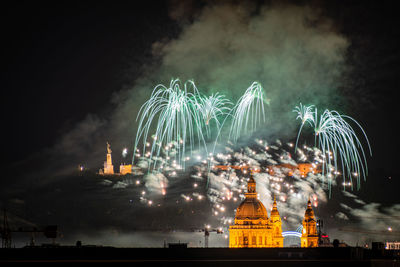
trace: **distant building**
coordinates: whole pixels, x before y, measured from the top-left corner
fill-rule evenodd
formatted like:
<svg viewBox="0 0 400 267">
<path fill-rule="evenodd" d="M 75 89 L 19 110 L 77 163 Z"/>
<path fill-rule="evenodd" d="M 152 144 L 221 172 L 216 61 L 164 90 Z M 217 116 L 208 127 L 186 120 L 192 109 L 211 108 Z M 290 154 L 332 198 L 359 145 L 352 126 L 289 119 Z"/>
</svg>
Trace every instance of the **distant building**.
<svg viewBox="0 0 400 267">
<path fill-rule="evenodd" d="M 107 152 L 106 161 L 104 162 L 104 166 L 103 168 L 99 170 L 99 174 L 102 175 L 122 175 L 131 174 L 138 175 L 142 174 L 141 169 L 138 167 L 134 166 L 130 164 L 121 164 L 119 169 L 119 173 L 115 173 L 114 171 L 114 167 L 112 163 L 112 157 L 111 155 L 112 151 L 109 143 L 107 141 Z"/>
<path fill-rule="evenodd" d="M 104 161 L 104 165 L 103 174 L 107 175 L 114 174 L 114 167 L 112 163 L 112 159 L 111 155 L 112 151 L 110 147 L 110 145 L 107 141 L 107 157 L 105 163 Z"/>
<path fill-rule="evenodd" d="M 281 219 L 277 207 L 276 200 L 274 199 L 273 208 L 271 212 L 271 218 L 268 220 L 268 214 L 266 209 L 260 200 L 257 199 L 256 184 L 252 176 L 251 177 L 247 186 L 247 191 L 245 200 L 239 205 L 236 212 L 234 224 L 229 227 L 229 248 L 247 248 L 283 247 L 283 239 L 281 225 Z"/>
<path fill-rule="evenodd" d="M 309 199 L 307 206 L 307 207 L 303 221 L 303 226 L 301 240 L 301 247 L 318 247 L 318 243 L 319 237 L 316 226 L 317 223 L 315 219 L 313 210 L 311 205 L 311 201 Z"/>
<path fill-rule="evenodd" d="M 271 217 L 269 218 L 265 207 L 260 200 L 257 199 L 256 184 L 252 176 L 251 176 L 247 186 L 247 192 L 245 195 L 245 200 L 241 203 L 237 209 L 235 217 L 234 224 L 229 227 L 229 248 L 255 248 L 278 247 L 283 247 L 282 224 L 280 216 L 277 207 L 276 199 L 274 198 L 273 207 L 271 211 Z M 301 247 L 318 247 L 319 243 L 319 236 L 317 232 L 317 226 L 310 200 L 309 199 L 302 224 L 301 243 Z M 328 246 L 329 242 L 329 237 L 324 235 L 321 241 L 321 246 Z"/>
<path fill-rule="evenodd" d="M 386 242 L 385 245 L 385 249 L 392 250 L 400 250 L 400 242 L 396 241 L 394 242 Z"/>
<path fill-rule="evenodd" d="M 120 171 L 119 171 L 121 175 L 130 174 L 132 173 L 132 166 L 131 164 L 125 165 L 126 164 L 121 164 L 120 167 Z"/>
<path fill-rule="evenodd" d="M 329 236 L 325 233 L 322 233 L 320 236 L 319 243 L 318 247 L 332 247 L 333 245 L 330 241 L 330 240 Z"/>
</svg>

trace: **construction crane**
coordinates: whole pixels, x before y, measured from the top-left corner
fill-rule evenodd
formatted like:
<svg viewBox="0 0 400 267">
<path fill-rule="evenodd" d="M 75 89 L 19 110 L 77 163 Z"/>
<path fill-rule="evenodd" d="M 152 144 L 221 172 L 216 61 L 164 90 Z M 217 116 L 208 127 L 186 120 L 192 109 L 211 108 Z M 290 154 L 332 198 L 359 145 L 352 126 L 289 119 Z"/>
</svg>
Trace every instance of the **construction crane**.
<svg viewBox="0 0 400 267">
<path fill-rule="evenodd" d="M 222 228 L 215 228 L 217 229 L 212 228 L 208 225 L 207 225 L 203 228 L 205 229 L 198 229 L 198 231 L 203 232 L 204 232 L 204 247 L 207 248 L 208 248 L 209 242 L 209 238 L 210 232 L 216 232 L 218 234 L 222 234 L 224 233 Z"/>
<path fill-rule="evenodd" d="M 16 233 L 31 233 L 31 240 L 30 245 L 34 247 L 35 243 L 34 237 L 36 233 L 42 233 L 48 238 L 52 238 L 53 240 L 53 245 L 55 240 L 57 236 L 57 225 L 50 225 L 43 228 L 39 229 L 35 227 L 31 228 L 26 228 L 20 227 L 16 229 L 12 229 L 9 227 L 7 215 L 5 208 L 4 210 L 3 221 L 3 225 L 0 231 L 2 239 L 2 248 L 11 248 L 12 238 L 11 233 L 15 232 Z"/>
<path fill-rule="evenodd" d="M 3 222 L 3 226 L 1 230 L 2 242 L 2 248 L 11 248 L 11 231 L 9 227 L 8 222 L 6 211 L 4 208 Z"/>
</svg>

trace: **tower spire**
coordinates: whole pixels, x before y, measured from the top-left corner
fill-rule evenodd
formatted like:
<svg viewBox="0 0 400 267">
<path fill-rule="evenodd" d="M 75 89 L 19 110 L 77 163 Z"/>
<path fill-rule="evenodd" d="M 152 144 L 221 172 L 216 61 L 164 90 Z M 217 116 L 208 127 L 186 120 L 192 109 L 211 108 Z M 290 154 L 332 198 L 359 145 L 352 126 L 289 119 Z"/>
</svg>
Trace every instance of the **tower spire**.
<svg viewBox="0 0 400 267">
<path fill-rule="evenodd" d="M 280 221 L 279 213 L 277 207 L 276 197 L 274 194 L 274 198 L 273 207 L 271 211 L 271 218 L 274 216 L 278 216 Z"/>
<path fill-rule="evenodd" d="M 247 186 L 247 193 L 245 194 L 246 198 L 257 198 L 256 187 L 256 183 L 251 173 Z"/>
<path fill-rule="evenodd" d="M 314 247 L 318 246 L 318 237 L 316 229 L 316 222 L 313 211 L 310 196 L 309 198 L 302 225 L 303 225 L 303 228 L 301 240 L 301 247 Z"/>
</svg>

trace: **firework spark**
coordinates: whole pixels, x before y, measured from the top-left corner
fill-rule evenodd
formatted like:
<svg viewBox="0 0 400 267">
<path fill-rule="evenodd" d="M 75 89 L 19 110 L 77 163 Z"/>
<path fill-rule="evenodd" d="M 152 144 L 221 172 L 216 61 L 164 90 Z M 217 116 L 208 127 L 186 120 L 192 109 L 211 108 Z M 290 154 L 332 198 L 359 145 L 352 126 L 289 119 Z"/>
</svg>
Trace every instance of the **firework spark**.
<svg viewBox="0 0 400 267">
<path fill-rule="evenodd" d="M 203 144 L 206 148 L 203 130 L 205 122 L 198 107 L 203 105 L 197 100 L 201 98 L 199 93 L 193 81 L 187 81 L 182 88 L 179 79 L 173 79 L 170 83 L 169 87 L 160 84 L 155 87 L 151 95 L 150 99 L 146 101 L 139 111 L 137 118 L 139 122 L 134 149 L 136 150 L 139 144 L 141 137 L 143 142 L 143 155 L 145 155 L 146 146 L 150 146 L 147 140 L 149 133 L 154 121 L 156 121 L 154 139 L 148 155 L 150 163 L 154 155 L 158 158 L 164 145 L 176 144 L 177 153 L 174 153 L 173 158 L 178 161 L 179 166 L 185 166 L 185 153 L 187 143 L 192 151 L 197 138 L 199 145 Z M 157 166 L 157 159 L 153 164 L 153 171 Z"/>
<path fill-rule="evenodd" d="M 301 104 L 293 110 L 298 113 L 297 119 L 301 119 L 302 123 L 297 138 L 299 137 L 303 125 L 307 122 L 313 127 L 315 135 L 315 144 L 321 149 L 324 160 L 322 162 L 323 173 L 327 175 L 330 189 L 332 176 L 331 172 L 333 164 L 335 170 L 337 169 L 339 159 L 341 163 L 343 178 L 352 181 L 354 176 L 357 180 L 357 189 L 360 189 L 360 179 L 361 175 L 365 179 L 368 172 L 365 152 L 363 147 L 354 130 L 351 126 L 345 119 L 352 121 L 361 129 L 367 143 L 370 155 L 372 155 L 371 148 L 366 133 L 358 122 L 349 116 L 339 114 L 337 111 L 326 110 L 318 118 L 317 109 L 312 106 L 302 106 Z M 353 182 L 350 187 L 353 189 Z"/>
<path fill-rule="evenodd" d="M 229 138 L 233 137 L 232 138 L 235 143 L 242 133 L 246 134 L 252 132 L 263 122 L 265 122 L 265 117 L 264 102 L 267 102 L 264 96 L 264 91 L 260 83 L 254 81 L 251 86 L 246 90 L 232 110 L 233 114 L 232 122 L 230 130 Z"/>
<path fill-rule="evenodd" d="M 312 109 L 314 108 L 314 105 L 307 106 L 303 106 L 301 102 L 300 105 L 295 107 L 296 108 L 292 111 L 295 112 L 299 115 L 297 115 L 296 120 L 299 119 L 301 120 L 301 125 L 298 132 L 296 140 L 295 149 L 295 153 L 296 151 L 299 137 L 302 129 L 305 123 L 307 122 L 310 124 L 313 117 L 313 113 Z"/>
<path fill-rule="evenodd" d="M 220 118 L 226 116 L 232 110 L 228 106 L 232 104 L 228 99 L 226 99 L 224 95 L 219 95 L 217 92 L 215 95 L 213 94 L 210 96 L 201 96 L 198 102 L 200 104 L 198 105 L 199 111 L 202 114 L 206 128 L 206 132 L 208 137 L 210 136 L 210 121 L 214 121 L 217 127 L 218 132 L 220 130 L 221 126 Z"/>
</svg>

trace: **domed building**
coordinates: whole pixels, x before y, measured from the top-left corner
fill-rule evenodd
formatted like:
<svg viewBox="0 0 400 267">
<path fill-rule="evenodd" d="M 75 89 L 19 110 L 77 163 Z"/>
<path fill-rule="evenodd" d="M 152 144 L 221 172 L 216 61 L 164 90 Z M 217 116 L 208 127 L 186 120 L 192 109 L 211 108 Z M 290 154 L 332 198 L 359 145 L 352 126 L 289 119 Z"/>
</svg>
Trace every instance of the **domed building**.
<svg viewBox="0 0 400 267">
<path fill-rule="evenodd" d="M 283 247 L 283 241 L 281 225 L 281 219 L 277 208 L 277 204 L 275 198 L 274 201 L 273 208 L 271 212 L 271 217 L 269 220 L 267 210 L 260 200 L 257 199 L 256 184 L 252 176 L 248 182 L 247 191 L 245 195 L 245 200 L 237 207 L 234 224 L 229 227 L 229 248 L 242 248 L 246 247 L 251 248 Z"/>
</svg>

